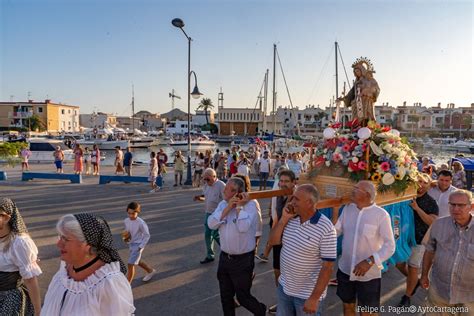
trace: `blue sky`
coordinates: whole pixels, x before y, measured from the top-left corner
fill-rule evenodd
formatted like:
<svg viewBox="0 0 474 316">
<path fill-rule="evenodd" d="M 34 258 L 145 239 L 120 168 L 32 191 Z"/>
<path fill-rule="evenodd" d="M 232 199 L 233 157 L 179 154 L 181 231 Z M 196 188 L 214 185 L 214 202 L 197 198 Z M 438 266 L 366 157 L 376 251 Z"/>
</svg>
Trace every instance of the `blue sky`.
<svg viewBox="0 0 474 316">
<path fill-rule="evenodd" d="M 452 102 L 459 106 L 468 106 L 474 102 L 474 76 L 473 1 L 309 1 L 272 0 L 266 1 L 208 0 L 204 1 L 82 0 L 0 0 L 0 101 L 25 101 L 30 91 L 32 99 L 39 101 L 48 97 L 55 102 L 79 105 L 83 114 L 97 110 L 130 116 L 131 84 L 135 84 L 135 109 L 163 113 L 172 109 L 168 94 L 173 88 L 183 99 L 176 101 L 176 107 L 186 110 L 187 74 L 187 41 L 181 31 L 170 24 L 175 16 L 184 20 L 186 33 L 193 38 L 191 68 L 197 73 L 199 88 L 217 106 L 217 94 L 222 86 L 225 107 L 254 107 L 267 67 L 272 77 L 273 43 L 277 43 L 280 57 L 294 105 L 301 107 L 308 104 L 327 106 L 335 92 L 334 73 L 334 41 L 338 40 L 349 77 L 352 82 L 351 65 L 357 57 L 366 56 L 372 60 L 381 91 L 378 101 L 396 106 L 407 100 L 408 105 L 418 101 L 428 106 Z M 277 71 L 278 105 L 289 105 L 282 75 Z M 340 63 L 340 90 L 345 77 Z M 199 101 L 192 100 L 191 108 L 195 109 Z"/>
</svg>

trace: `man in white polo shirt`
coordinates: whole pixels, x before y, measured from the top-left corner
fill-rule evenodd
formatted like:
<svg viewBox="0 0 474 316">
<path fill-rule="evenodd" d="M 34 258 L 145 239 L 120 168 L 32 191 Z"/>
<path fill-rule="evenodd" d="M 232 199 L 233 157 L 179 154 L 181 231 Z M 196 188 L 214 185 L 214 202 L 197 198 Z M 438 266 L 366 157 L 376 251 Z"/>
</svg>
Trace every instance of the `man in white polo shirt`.
<svg viewBox="0 0 474 316">
<path fill-rule="evenodd" d="M 437 202 L 439 210 L 439 218 L 451 215 L 450 214 L 449 209 L 449 196 L 452 191 L 458 190 L 452 184 L 452 179 L 453 177 L 451 171 L 447 170 L 441 170 L 438 176 L 437 185 L 429 190 L 428 194 Z"/>
<path fill-rule="evenodd" d="M 322 301 L 325 297 L 328 284 L 336 257 L 337 238 L 335 228 L 329 219 L 314 209 L 319 197 L 319 193 L 311 183 L 298 186 L 291 199 L 290 206 L 284 208 L 282 216 L 278 223 L 272 230 L 269 241 L 272 245 L 282 244 L 280 259 L 280 269 L 281 273 L 277 292 L 278 300 L 277 315 L 283 316 L 292 315 L 321 315 Z"/>
<path fill-rule="evenodd" d="M 353 202 L 345 206 L 335 226 L 338 235 L 343 234 L 342 253 L 338 263 L 337 279 L 338 283 L 337 294 L 343 302 L 344 316 L 355 315 L 356 309 L 356 303 L 360 307 L 361 315 L 377 314 L 380 307 L 381 275 L 382 263 L 391 257 L 395 251 L 395 242 L 389 214 L 382 208 L 375 204 L 376 189 L 372 181 L 360 181 L 353 188 L 351 197 Z"/>
<path fill-rule="evenodd" d="M 259 190 L 266 190 L 267 181 L 268 179 L 271 168 L 270 163 L 269 152 L 265 151 L 263 155 L 263 157 L 259 158 L 259 162 L 258 167 L 259 165 L 259 171 L 260 185 Z"/>
</svg>

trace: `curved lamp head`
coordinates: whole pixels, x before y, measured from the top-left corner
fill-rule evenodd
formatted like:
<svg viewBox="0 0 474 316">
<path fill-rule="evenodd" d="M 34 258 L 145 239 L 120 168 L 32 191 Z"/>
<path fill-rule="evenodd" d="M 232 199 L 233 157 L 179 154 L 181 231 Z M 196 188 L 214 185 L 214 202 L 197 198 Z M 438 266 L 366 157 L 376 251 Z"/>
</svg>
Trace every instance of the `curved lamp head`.
<svg viewBox="0 0 474 316">
<path fill-rule="evenodd" d="M 204 95 L 201 93 L 200 92 L 197 85 L 196 85 L 191 93 L 191 96 L 195 99 L 199 99 L 201 95 Z"/>
<path fill-rule="evenodd" d="M 184 23 L 182 19 L 178 18 L 176 18 L 172 20 L 172 25 L 179 28 L 183 28 L 184 27 Z"/>
</svg>

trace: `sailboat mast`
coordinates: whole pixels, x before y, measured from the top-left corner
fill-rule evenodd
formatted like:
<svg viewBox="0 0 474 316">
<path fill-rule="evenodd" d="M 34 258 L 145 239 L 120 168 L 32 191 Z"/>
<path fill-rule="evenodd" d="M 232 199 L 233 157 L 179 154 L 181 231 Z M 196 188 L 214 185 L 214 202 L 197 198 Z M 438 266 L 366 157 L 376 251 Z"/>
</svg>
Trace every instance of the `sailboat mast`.
<svg viewBox="0 0 474 316">
<path fill-rule="evenodd" d="M 336 88 L 336 98 L 340 97 L 339 96 L 338 91 L 338 44 L 336 40 L 335 45 L 335 70 Z"/>
<path fill-rule="evenodd" d="M 272 108 L 273 112 L 273 132 L 275 135 L 276 131 L 276 86 L 275 88 L 276 82 L 276 48 L 277 48 L 276 44 L 274 44 L 273 65 L 273 98 L 272 100 L 273 104 Z"/>
<path fill-rule="evenodd" d="M 264 99 L 263 118 L 263 131 L 265 132 L 267 129 L 266 115 L 267 111 L 267 107 L 268 91 L 268 83 L 269 73 L 269 69 L 267 69 L 266 72 L 265 76 L 264 93 Z"/>
<path fill-rule="evenodd" d="M 134 86 L 132 83 L 132 130 L 134 135 L 135 131 L 134 133 L 135 128 L 135 124 L 134 117 L 135 112 L 134 101 Z"/>
</svg>

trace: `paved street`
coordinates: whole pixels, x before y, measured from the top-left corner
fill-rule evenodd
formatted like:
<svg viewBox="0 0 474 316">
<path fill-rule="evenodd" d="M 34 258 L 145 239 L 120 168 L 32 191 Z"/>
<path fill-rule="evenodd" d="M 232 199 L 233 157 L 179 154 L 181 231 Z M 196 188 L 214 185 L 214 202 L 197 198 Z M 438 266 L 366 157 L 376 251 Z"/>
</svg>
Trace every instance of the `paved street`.
<svg viewBox="0 0 474 316">
<path fill-rule="evenodd" d="M 126 205 L 133 200 L 142 204 L 142 216 L 150 227 L 151 239 L 144 253 L 143 259 L 158 269 L 159 273 L 148 283 L 141 282 L 143 271 L 139 269 L 132 286 L 138 315 L 222 315 L 221 310 L 218 283 L 216 277 L 217 261 L 206 265 L 198 264 L 205 254 L 203 238 L 203 210 L 202 205 L 192 201 L 192 196 L 200 193 L 199 189 L 181 189 L 173 188 L 172 174 L 165 174 L 165 189 L 156 193 L 148 193 L 150 187 L 145 184 L 133 184 L 115 183 L 104 185 L 98 185 L 98 177 L 85 177 L 82 184 L 71 184 L 66 181 L 48 180 L 20 181 L 20 173 L 18 165 L 15 169 L 6 168 L 10 180 L 0 182 L 0 195 L 12 198 L 17 204 L 38 247 L 43 271 L 40 281 L 43 298 L 49 282 L 59 265 L 58 252 L 56 247 L 57 235 L 55 228 L 56 221 L 62 214 L 88 211 L 92 211 L 103 216 L 108 220 L 123 259 L 128 257 L 128 247 L 120 240 L 120 233 L 123 228 L 123 220 L 126 216 Z M 252 290 L 255 296 L 267 305 L 275 304 L 275 289 L 271 262 L 267 263 L 256 262 L 256 276 Z M 386 309 L 397 304 L 404 291 L 404 280 L 399 272 L 393 268 L 384 274 L 382 283 L 383 291 L 382 303 Z M 329 290 L 325 305 L 325 315 L 342 315 L 342 306 L 332 286 Z M 262 200 L 261 204 L 263 209 L 265 226 L 263 242 L 268 238 L 268 200 Z M 426 293 L 424 290 L 418 290 L 413 303 L 421 303 Z M 54 170 L 53 165 L 32 165 L 32 170 Z M 134 168 L 137 175 L 146 174 L 146 166 Z M 239 308 L 236 315 L 251 315 L 245 309 Z M 102 174 L 112 174 L 112 167 L 103 167 Z M 65 171 L 72 169 L 69 164 Z"/>
</svg>

